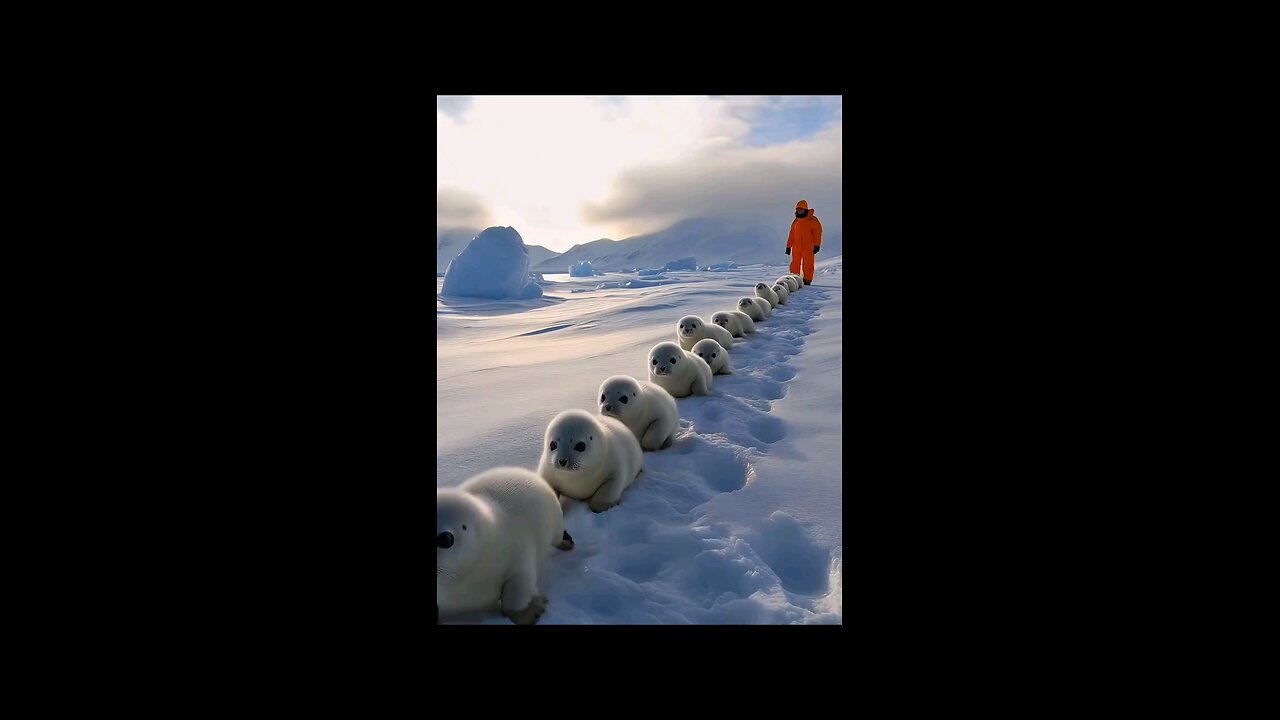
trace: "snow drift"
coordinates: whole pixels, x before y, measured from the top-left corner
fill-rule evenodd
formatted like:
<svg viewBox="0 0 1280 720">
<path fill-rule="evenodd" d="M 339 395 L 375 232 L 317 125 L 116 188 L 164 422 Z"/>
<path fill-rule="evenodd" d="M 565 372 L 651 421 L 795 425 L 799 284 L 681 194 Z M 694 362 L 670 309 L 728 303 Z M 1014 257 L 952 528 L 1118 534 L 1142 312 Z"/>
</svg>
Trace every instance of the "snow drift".
<svg viewBox="0 0 1280 720">
<path fill-rule="evenodd" d="M 530 280 L 528 252 L 519 233 L 513 227 L 495 227 L 486 229 L 474 237 L 466 247 L 448 264 L 441 291 L 442 295 L 477 297 L 494 299 L 537 298 L 542 296 L 542 288 Z"/>
</svg>

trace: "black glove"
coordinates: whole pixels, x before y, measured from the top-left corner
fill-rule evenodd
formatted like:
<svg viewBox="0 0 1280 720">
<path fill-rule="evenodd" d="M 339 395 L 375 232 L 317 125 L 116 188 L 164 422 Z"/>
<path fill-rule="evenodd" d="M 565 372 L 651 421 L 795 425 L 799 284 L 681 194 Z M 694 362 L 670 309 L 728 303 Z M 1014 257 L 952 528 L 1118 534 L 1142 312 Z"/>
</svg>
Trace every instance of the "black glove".
<svg viewBox="0 0 1280 720">
<path fill-rule="evenodd" d="M 814 253 L 817 254 L 820 250 L 820 246 L 815 246 L 814 249 Z"/>
<path fill-rule="evenodd" d="M 790 249 L 789 247 L 785 249 L 785 253 L 786 255 L 790 255 L 791 253 L 791 247 Z"/>
</svg>

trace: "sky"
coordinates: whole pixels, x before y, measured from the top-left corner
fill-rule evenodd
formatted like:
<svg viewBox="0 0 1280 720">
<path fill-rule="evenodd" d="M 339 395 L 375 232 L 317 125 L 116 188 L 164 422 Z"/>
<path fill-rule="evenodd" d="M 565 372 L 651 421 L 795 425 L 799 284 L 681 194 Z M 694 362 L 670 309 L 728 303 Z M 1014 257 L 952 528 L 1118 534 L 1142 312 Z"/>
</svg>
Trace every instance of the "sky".
<svg viewBox="0 0 1280 720">
<path fill-rule="evenodd" d="M 447 228 L 481 229 L 492 225 L 513 226 L 527 243 L 559 251 L 601 238 L 620 239 L 661 230 L 681 220 L 693 218 L 791 218 L 796 200 L 807 199 L 829 233 L 842 227 L 842 98 L 838 96 L 664 96 L 594 97 L 572 96 L 437 96 L 437 233 Z"/>
</svg>

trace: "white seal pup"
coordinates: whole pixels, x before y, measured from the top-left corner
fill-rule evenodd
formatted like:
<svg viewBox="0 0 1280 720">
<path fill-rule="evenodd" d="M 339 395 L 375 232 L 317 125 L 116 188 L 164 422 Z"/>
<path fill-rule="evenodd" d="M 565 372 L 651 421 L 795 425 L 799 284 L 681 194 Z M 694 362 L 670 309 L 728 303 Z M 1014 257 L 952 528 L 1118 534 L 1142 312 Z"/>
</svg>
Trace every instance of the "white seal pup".
<svg viewBox="0 0 1280 720">
<path fill-rule="evenodd" d="M 762 282 L 755 285 L 755 294 L 759 297 L 770 303 L 771 308 L 776 308 L 779 304 L 778 296 L 771 288 L 768 284 Z"/>
<path fill-rule="evenodd" d="M 693 395 L 709 395 L 712 388 L 712 371 L 706 362 L 672 342 L 664 342 L 656 345 L 650 350 L 648 357 L 649 380 L 677 398 Z"/>
<path fill-rule="evenodd" d="M 556 492 L 567 497 L 588 502 L 592 511 L 598 513 L 606 511 L 619 503 L 623 492 L 636 478 L 643 466 L 642 450 L 636 437 L 626 425 L 612 417 L 592 415 L 584 410 L 571 409 L 560 412 L 548 425 L 544 438 L 543 453 L 538 465 L 538 472 Z"/>
<path fill-rule="evenodd" d="M 783 284 L 778 283 L 773 285 L 771 289 L 776 293 L 779 299 L 779 304 L 786 304 L 789 298 L 790 292 Z"/>
<path fill-rule="evenodd" d="M 714 339 L 727 350 L 733 347 L 734 342 L 732 334 L 727 330 L 713 323 L 707 323 L 698 316 L 694 315 L 688 315 L 681 318 L 677 324 L 676 333 L 678 341 L 682 349 L 690 350 L 697 341 L 706 338 Z"/>
<path fill-rule="evenodd" d="M 728 330 L 735 338 L 742 337 L 747 333 L 755 333 L 754 322 L 750 316 L 737 310 L 731 311 L 720 311 L 713 314 L 711 319 L 713 323 Z"/>
<path fill-rule="evenodd" d="M 794 278 L 789 275 L 782 275 L 775 282 L 784 286 L 790 292 L 795 292 Z"/>
<path fill-rule="evenodd" d="M 741 329 L 746 333 L 755 333 L 755 325 L 753 320 L 750 316 L 744 312 L 733 310 L 732 311 L 728 311 L 730 315 L 736 317 L 739 321 Z"/>
<path fill-rule="evenodd" d="M 753 321 L 759 322 L 768 318 L 771 311 L 771 307 L 767 301 L 757 297 L 743 297 L 738 300 L 738 305 L 739 311 L 743 312 L 749 316 Z"/>
<path fill-rule="evenodd" d="M 659 450 L 673 444 L 678 423 L 678 411 L 674 398 L 667 391 L 653 383 L 624 375 L 615 375 L 606 379 L 600 387 L 599 408 L 600 414 L 618 419 L 631 430 L 643 450 Z"/>
<path fill-rule="evenodd" d="M 534 624 L 544 612 L 547 599 L 538 594 L 537 580 L 552 546 L 569 551 L 574 543 L 565 530 L 562 510 L 555 493 L 543 478 L 524 468 L 498 467 L 473 476 L 455 488 L 438 488 L 436 529 L 437 561 L 437 623 L 442 609 L 448 613 L 500 608 L 503 614 L 517 624 Z"/>
<path fill-rule="evenodd" d="M 706 362 L 714 374 L 732 374 L 732 369 L 729 359 L 729 353 L 713 339 L 706 338 L 697 342 L 691 351 Z"/>
</svg>

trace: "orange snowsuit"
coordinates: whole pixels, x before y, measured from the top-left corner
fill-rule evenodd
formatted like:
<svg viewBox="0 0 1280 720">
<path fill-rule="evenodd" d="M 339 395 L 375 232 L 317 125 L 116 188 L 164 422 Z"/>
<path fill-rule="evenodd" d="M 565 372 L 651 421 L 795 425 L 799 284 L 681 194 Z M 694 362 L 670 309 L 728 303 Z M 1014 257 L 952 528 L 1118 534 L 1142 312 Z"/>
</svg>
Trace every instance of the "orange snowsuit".
<svg viewBox="0 0 1280 720">
<path fill-rule="evenodd" d="M 790 264 L 790 273 L 801 274 L 806 281 L 812 281 L 814 275 L 815 249 L 822 244 L 822 225 L 811 210 L 805 218 L 793 219 L 786 247 L 791 250 L 792 260 Z M 809 209 L 807 201 L 801 200 L 796 204 L 796 209 Z"/>
</svg>

